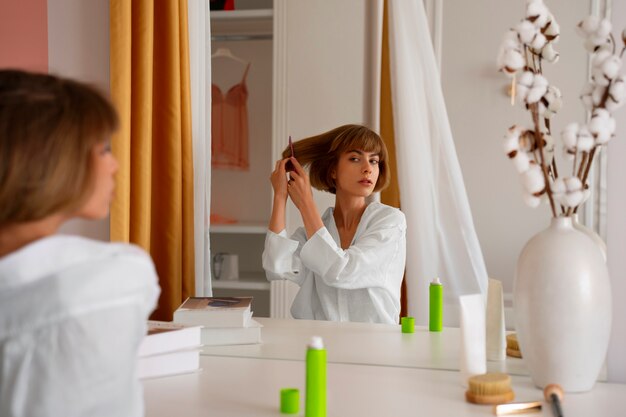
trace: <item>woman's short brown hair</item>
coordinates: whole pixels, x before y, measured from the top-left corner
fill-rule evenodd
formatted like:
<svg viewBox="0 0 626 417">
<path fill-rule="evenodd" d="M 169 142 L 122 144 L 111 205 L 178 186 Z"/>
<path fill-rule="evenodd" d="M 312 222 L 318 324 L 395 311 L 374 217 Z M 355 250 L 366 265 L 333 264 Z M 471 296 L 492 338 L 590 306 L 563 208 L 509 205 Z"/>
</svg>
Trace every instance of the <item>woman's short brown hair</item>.
<svg viewBox="0 0 626 417">
<path fill-rule="evenodd" d="M 98 91 L 84 84 L 59 77 L 16 70 L 0 70 L 0 225 L 38 220 L 57 213 L 70 213 L 78 208 L 88 197 L 93 182 L 92 161 L 92 150 L 94 146 L 107 140 L 107 136 L 117 128 L 118 120 L 114 108 Z"/>
<path fill-rule="evenodd" d="M 351 150 L 360 150 L 367 152 L 379 153 L 379 176 L 373 191 L 380 191 L 389 185 L 390 179 L 389 169 L 387 164 L 388 154 L 385 144 L 379 135 L 367 127 L 353 124 L 341 126 L 319 135 L 303 139 L 293 143 L 295 157 L 301 165 L 309 167 L 309 174 L 311 185 L 318 190 L 325 191 L 335 194 L 336 190 L 335 182 L 332 175 L 337 166 L 341 154 Z M 282 156 L 287 159 L 292 153 L 288 146 L 283 152 Z"/>
</svg>

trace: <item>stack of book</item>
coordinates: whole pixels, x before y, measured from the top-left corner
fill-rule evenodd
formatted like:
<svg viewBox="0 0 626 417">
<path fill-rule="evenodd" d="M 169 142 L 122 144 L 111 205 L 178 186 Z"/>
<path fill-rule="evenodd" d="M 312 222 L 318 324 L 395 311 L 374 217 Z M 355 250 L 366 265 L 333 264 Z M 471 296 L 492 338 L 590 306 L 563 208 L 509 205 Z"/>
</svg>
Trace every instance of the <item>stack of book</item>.
<svg viewBox="0 0 626 417">
<path fill-rule="evenodd" d="M 190 326 L 177 323 L 157 321 L 148 321 L 148 330 L 138 350 L 138 364 L 137 373 L 140 378 L 151 378 L 193 372 L 199 370 L 199 353 L 201 345 L 201 326 Z"/>
<path fill-rule="evenodd" d="M 202 344 L 206 346 L 248 344 L 256 344 L 261 342 L 261 324 L 252 319 L 252 313 L 251 309 L 252 297 L 189 297 L 174 313 L 174 322 L 189 325 L 199 325 L 203 326 L 201 333 Z"/>
</svg>

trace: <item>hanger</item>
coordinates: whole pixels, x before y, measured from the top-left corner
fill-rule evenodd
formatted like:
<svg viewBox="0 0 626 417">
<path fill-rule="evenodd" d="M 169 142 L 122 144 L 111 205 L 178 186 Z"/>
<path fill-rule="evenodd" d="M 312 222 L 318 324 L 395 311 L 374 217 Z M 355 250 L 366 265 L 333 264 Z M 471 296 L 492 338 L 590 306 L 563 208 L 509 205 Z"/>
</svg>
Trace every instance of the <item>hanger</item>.
<svg viewBox="0 0 626 417">
<path fill-rule="evenodd" d="M 228 58 L 246 65 L 250 63 L 249 62 L 242 59 L 233 55 L 229 48 L 219 47 L 211 57 L 214 58 L 220 58 L 218 57 Z"/>
</svg>

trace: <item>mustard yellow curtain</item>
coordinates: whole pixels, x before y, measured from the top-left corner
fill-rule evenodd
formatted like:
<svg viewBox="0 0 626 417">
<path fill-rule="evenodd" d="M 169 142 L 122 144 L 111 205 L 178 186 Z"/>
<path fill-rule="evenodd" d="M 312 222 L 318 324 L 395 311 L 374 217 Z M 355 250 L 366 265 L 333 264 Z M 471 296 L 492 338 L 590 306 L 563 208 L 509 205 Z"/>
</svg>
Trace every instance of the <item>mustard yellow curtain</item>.
<svg viewBox="0 0 626 417">
<path fill-rule="evenodd" d="M 389 167 L 391 175 L 391 182 L 389 186 L 381 192 L 381 202 L 394 207 L 400 208 L 400 198 L 399 187 L 397 177 L 397 167 L 393 113 L 391 90 L 390 69 L 390 62 L 388 42 L 388 22 L 387 1 L 385 0 L 384 5 L 383 20 L 381 68 L 380 125 L 381 136 L 388 150 L 389 156 Z M 406 286 L 406 280 L 403 280 L 401 290 L 401 310 L 400 317 L 406 316 L 408 311 L 407 307 Z"/>
<path fill-rule="evenodd" d="M 187 0 L 110 0 L 110 70 L 111 96 L 120 116 L 121 128 L 112 139 L 113 152 L 120 164 L 117 180 L 116 196 L 111 208 L 110 229 L 111 241 L 133 242 L 150 253 L 156 265 L 162 291 L 158 307 L 151 318 L 171 321 L 173 312 L 185 298 L 194 295 L 193 179 L 188 29 L 187 20 Z"/>
</svg>

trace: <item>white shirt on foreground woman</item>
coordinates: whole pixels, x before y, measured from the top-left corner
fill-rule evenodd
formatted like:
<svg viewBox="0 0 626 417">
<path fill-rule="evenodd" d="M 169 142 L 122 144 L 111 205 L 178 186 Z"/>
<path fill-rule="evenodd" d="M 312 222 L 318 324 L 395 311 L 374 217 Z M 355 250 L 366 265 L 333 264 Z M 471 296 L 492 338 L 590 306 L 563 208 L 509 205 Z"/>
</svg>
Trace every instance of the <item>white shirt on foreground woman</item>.
<svg viewBox="0 0 626 417">
<path fill-rule="evenodd" d="M 137 349 L 146 332 L 146 320 L 155 305 L 160 290 L 152 261 L 145 252 L 131 245 L 105 243 L 77 237 L 55 235 L 38 240 L 0 259 L 0 415 L 4 417 L 75 416 L 143 416 L 142 387 L 136 377 Z"/>
<path fill-rule="evenodd" d="M 406 253 L 406 223 L 404 214 L 400 210 L 373 201 L 365 209 L 350 247 L 344 251 L 341 247 L 339 235 L 333 216 L 333 208 L 328 208 L 322 217 L 324 226 L 307 240 L 305 229 L 299 228 L 289 239 L 284 229 L 279 235 L 268 230 L 263 257 L 263 266 L 269 280 L 287 279 L 299 285 L 300 289 L 291 308 L 292 317 L 303 319 L 367 322 L 398 324 L 400 309 L 400 290 L 404 272 Z"/>
</svg>

